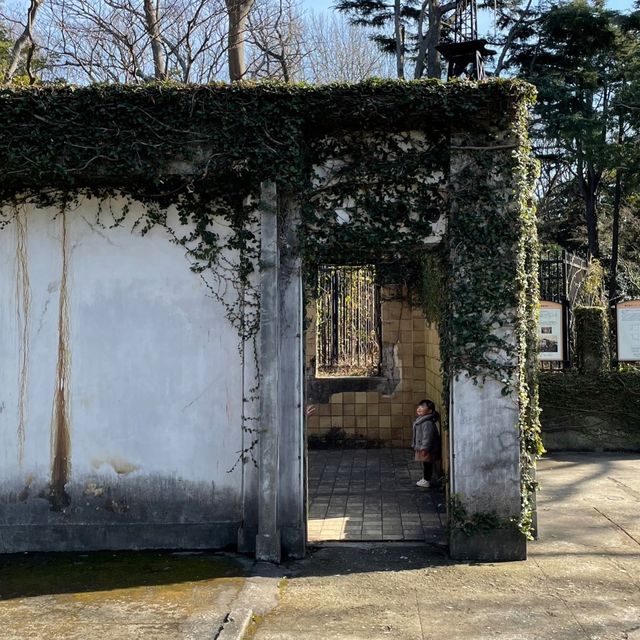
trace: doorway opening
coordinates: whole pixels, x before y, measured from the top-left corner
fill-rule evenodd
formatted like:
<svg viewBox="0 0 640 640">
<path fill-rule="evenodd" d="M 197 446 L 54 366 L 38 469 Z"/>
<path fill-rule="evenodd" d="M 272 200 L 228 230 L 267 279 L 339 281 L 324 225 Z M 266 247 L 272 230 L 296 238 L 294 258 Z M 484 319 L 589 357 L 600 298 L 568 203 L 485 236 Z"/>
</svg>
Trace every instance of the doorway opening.
<svg viewBox="0 0 640 640">
<path fill-rule="evenodd" d="M 417 487 L 416 483 L 422 476 L 422 464 L 413 460 L 412 429 L 416 406 L 424 398 L 432 399 L 441 413 L 444 409 L 437 325 L 427 322 L 423 310 L 412 301 L 406 286 L 381 284 L 377 281 L 375 265 L 351 266 L 322 265 L 318 268 L 316 291 L 306 308 L 305 363 L 308 510 L 307 530 L 309 544 L 333 541 L 424 541 L 444 544 L 446 513 L 443 489 L 437 480 L 430 488 Z"/>
</svg>

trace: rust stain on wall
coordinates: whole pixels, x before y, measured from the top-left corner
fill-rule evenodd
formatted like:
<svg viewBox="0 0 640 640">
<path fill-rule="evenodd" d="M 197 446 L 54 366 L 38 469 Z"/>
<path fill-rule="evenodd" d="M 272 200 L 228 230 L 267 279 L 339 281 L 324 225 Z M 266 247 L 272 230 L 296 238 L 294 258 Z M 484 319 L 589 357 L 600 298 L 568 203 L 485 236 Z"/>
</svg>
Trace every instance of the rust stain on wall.
<svg viewBox="0 0 640 640">
<path fill-rule="evenodd" d="M 55 386 L 52 415 L 52 471 L 50 492 L 51 508 L 55 510 L 62 510 L 70 504 L 70 499 L 65 487 L 70 477 L 70 457 L 71 451 L 69 386 L 71 357 L 69 339 L 68 269 L 68 247 L 66 211 L 61 213 L 62 235 L 62 271 L 60 285 L 58 324 L 58 349 Z"/>
<path fill-rule="evenodd" d="M 19 366 L 18 419 L 17 433 L 18 441 L 18 462 L 22 466 L 24 455 L 27 392 L 30 333 L 31 296 L 28 268 L 27 239 L 27 216 L 16 207 L 15 214 L 16 252 L 16 302 L 17 322 L 19 333 Z"/>
</svg>

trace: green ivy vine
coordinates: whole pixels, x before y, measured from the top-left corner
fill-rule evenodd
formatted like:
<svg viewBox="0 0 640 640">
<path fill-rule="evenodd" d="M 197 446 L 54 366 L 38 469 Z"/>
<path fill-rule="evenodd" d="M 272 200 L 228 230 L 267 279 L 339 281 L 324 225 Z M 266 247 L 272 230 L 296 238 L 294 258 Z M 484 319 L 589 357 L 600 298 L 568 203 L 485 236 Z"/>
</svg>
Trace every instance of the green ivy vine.
<svg viewBox="0 0 640 640">
<path fill-rule="evenodd" d="M 471 536 L 475 534 L 500 529 L 509 529 L 514 530 L 519 528 L 518 522 L 513 519 L 499 517 L 495 512 L 475 512 L 470 514 L 464 506 L 462 498 L 459 494 L 451 494 L 449 501 L 449 530 L 454 531 L 460 531 L 466 535 Z"/>
<path fill-rule="evenodd" d="M 493 377 L 518 398 L 521 436 L 522 501 L 521 530 L 530 531 L 535 458 L 541 453 L 535 373 L 535 324 L 537 249 L 532 193 L 536 169 L 530 159 L 527 135 L 527 109 L 533 98 L 533 87 L 518 81 L 460 82 L 372 80 L 358 85 L 305 86 L 272 83 L 194 86 L 174 85 L 0 88 L 3 128 L 0 134 L 0 204 L 18 205 L 26 200 L 60 208 L 79 197 L 97 198 L 105 204 L 115 197 L 145 204 L 145 212 L 133 225 L 143 234 L 160 225 L 186 250 L 193 271 L 203 276 L 224 304 L 224 287 L 232 287 L 237 294 L 225 309 L 244 346 L 257 336 L 259 325 L 259 301 L 252 274 L 259 261 L 259 204 L 261 183 L 274 180 L 280 195 L 300 203 L 298 234 L 306 271 L 311 275 L 319 263 L 360 264 L 375 263 L 384 283 L 405 285 L 430 318 L 439 322 L 444 379 L 466 374 L 479 383 Z M 130 205 L 98 218 L 105 226 L 123 225 Z M 183 229 L 170 228 L 165 215 L 168 207 L 176 208 Z M 224 237 L 215 231 L 215 220 L 222 220 L 231 232 Z M 4 225 L 10 223 L 12 207 L 5 207 Z M 236 258 L 232 264 L 224 260 L 230 250 Z M 435 235 L 442 242 L 424 242 Z"/>
</svg>

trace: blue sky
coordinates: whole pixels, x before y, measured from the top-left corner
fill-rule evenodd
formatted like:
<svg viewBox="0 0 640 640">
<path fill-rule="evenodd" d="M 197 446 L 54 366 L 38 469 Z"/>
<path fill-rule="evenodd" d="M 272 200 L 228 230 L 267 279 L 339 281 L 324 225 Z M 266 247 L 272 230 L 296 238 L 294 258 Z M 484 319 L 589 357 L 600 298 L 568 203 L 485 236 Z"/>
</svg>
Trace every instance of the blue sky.
<svg viewBox="0 0 640 640">
<path fill-rule="evenodd" d="M 303 0 L 303 5 L 306 7 L 317 11 L 322 10 L 328 10 L 335 4 L 336 0 Z M 616 10 L 625 11 L 630 10 L 633 5 L 633 0 L 609 0 L 606 4 L 608 8 Z"/>
</svg>

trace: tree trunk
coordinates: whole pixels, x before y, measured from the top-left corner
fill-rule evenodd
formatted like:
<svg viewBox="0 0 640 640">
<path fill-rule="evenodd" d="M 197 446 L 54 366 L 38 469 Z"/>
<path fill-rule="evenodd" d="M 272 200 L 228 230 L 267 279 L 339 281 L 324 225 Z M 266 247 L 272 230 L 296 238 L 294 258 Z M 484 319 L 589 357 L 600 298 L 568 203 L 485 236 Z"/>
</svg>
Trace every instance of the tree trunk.
<svg viewBox="0 0 640 640">
<path fill-rule="evenodd" d="M 509 30 L 497 62 L 494 72 L 494 77 L 499 77 L 504 68 L 506 56 L 509 51 L 520 28 L 524 21 L 525 16 L 527 16 L 533 0 L 528 0 L 526 7 L 522 11 L 518 20 L 515 21 Z"/>
<path fill-rule="evenodd" d="M 618 168 L 616 172 L 612 226 L 612 238 L 611 257 L 608 292 L 608 296 L 610 304 L 614 303 L 617 297 L 617 273 L 619 253 L 619 240 L 620 212 L 622 189 L 622 169 Z"/>
<path fill-rule="evenodd" d="M 577 163 L 577 179 L 584 204 L 585 220 L 587 232 L 587 256 L 589 260 L 593 258 L 599 259 L 599 244 L 597 218 L 597 195 L 601 174 L 596 171 L 591 163 L 585 160 L 583 151 L 580 145 L 577 145 L 576 151 Z"/>
<path fill-rule="evenodd" d="M 587 183 L 587 188 L 585 196 L 585 219 L 587 231 L 588 249 L 588 259 L 599 259 L 599 239 L 597 221 L 596 195 L 594 190 L 589 187 L 592 186 Z"/>
<path fill-rule="evenodd" d="M 428 41 L 424 34 L 424 23 L 427 16 L 427 12 L 429 0 L 424 0 L 422 4 L 418 20 L 418 49 L 414 71 L 414 79 L 420 79 L 424 73 L 427 46 Z"/>
<path fill-rule="evenodd" d="M 622 197 L 622 185 L 623 171 L 620 167 L 616 167 L 613 210 L 611 258 L 608 288 L 609 304 L 615 303 L 617 296 L 617 273 L 619 253 L 620 212 Z M 621 146 L 624 140 L 624 120 L 622 116 L 619 116 L 618 123 L 618 144 Z"/>
<path fill-rule="evenodd" d="M 16 41 L 12 49 L 4 78 L 4 82 L 10 82 L 13 78 L 21 61 L 24 51 L 32 50 L 34 46 L 33 33 L 33 25 L 37 12 L 45 0 L 31 0 L 27 16 L 27 23 L 23 32 Z M 31 73 L 29 68 L 27 70 L 31 79 Z"/>
<path fill-rule="evenodd" d="M 440 54 L 436 48 L 441 39 L 443 8 L 439 4 L 439 0 L 431 0 L 429 7 L 429 26 L 427 34 L 427 45 L 426 49 L 427 55 L 427 77 L 432 78 L 441 78 Z"/>
<path fill-rule="evenodd" d="M 404 27 L 401 21 L 401 0 L 394 0 L 394 29 L 396 44 L 396 58 L 397 76 L 400 80 L 404 78 Z"/>
<path fill-rule="evenodd" d="M 246 72 L 244 53 L 245 36 L 247 17 L 253 5 L 254 0 L 226 0 L 229 20 L 228 45 L 228 60 L 229 78 L 231 82 L 242 80 Z"/>
<path fill-rule="evenodd" d="M 144 9 L 146 25 L 151 41 L 151 45 L 154 63 L 154 78 L 157 80 L 166 80 L 167 76 L 166 61 L 163 48 L 162 39 L 160 31 L 159 18 L 157 8 L 154 4 L 154 0 L 144 0 Z"/>
</svg>

